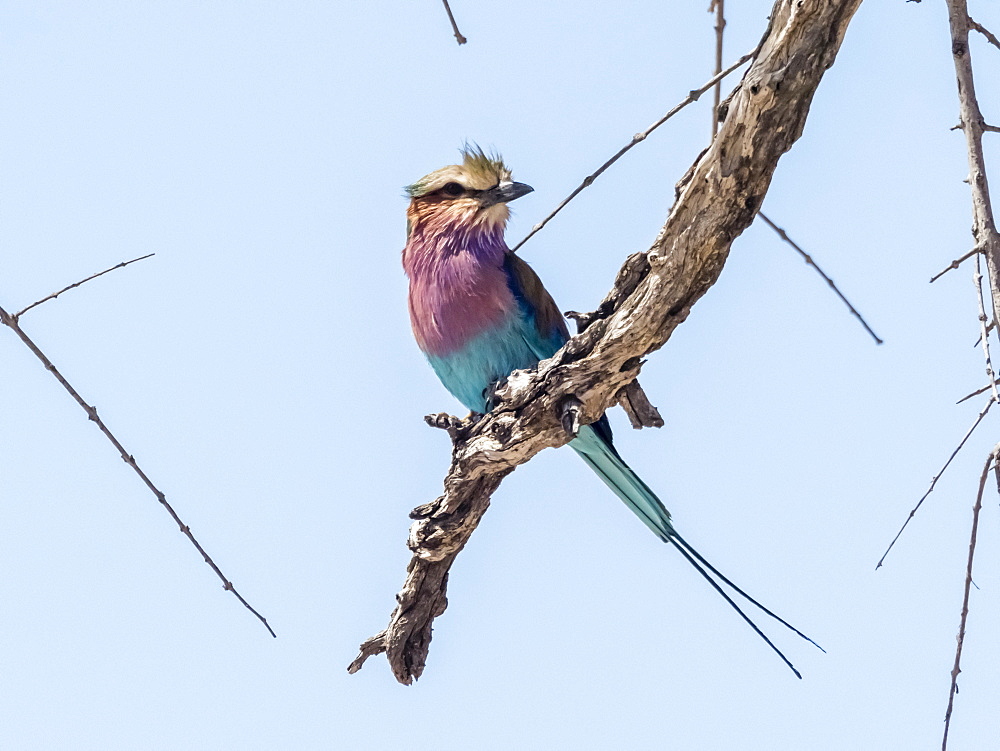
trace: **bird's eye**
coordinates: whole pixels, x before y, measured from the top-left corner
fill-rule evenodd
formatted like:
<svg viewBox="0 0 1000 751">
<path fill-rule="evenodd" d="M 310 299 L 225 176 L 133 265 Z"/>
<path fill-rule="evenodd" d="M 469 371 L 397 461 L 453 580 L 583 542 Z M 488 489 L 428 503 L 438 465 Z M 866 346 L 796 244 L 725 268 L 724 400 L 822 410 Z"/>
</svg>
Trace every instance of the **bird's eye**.
<svg viewBox="0 0 1000 751">
<path fill-rule="evenodd" d="M 445 185 L 442 190 L 445 194 L 456 197 L 464 194 L 465 188 L 460 184 L 456 182 L 452 182 Z"/>
</svg>

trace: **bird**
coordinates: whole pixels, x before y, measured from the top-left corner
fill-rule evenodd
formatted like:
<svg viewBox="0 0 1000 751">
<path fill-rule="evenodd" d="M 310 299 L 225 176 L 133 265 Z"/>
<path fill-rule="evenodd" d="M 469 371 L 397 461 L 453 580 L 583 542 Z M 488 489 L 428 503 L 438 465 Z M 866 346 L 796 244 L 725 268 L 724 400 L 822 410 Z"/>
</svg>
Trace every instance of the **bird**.
<svg viewBox="0 0 1000 751">
<path fill-rule="evenodd" d="M 416 342 L 445 388 L 475 415 L 490 412 L 495 390 L 514 370 L 531 368 L 555 354 L 570 338 L 561 312 L 533 269 L 504 242 L 510 212 L 507 204 L 533 191 L 533 187 L 516 181 L 500 156 L 468 143 L 461 151 L 463 163 L 445 166 L 424 176 L 404 189 L 410 200 L 407 210 L 407 237 L 401 260 L 409 282 L 408 304 L 411 326 Z M 580 428 L 568 445 L 659 539 L 674 546 L 800 679 L 799 671 L 724 589 L 723 585 L 822 650 L 813 640 L 755 600 L 709 563 L 676 532 L 670 513 L 652 489 L 630 468 L 616 449 L 607 415 Z"/>
</svg>

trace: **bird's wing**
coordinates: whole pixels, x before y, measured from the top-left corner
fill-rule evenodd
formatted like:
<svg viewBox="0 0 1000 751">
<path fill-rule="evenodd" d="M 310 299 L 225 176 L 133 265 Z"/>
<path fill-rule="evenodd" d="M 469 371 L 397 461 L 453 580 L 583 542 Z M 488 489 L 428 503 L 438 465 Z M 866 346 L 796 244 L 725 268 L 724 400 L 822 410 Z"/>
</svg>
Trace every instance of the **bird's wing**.
<svg viewBox="0 0 1000 751">
<path fill-rule="evenodd" d="M 528 345 L 539 359 L 545 359 L 553 355 L 569 338 L 569 333 L 559 309 L 537 275 L 526 262 L 514 254 L 508 252 L 505 257 L 504 269 L 508 277 L 510 287 L 522 310 L 529 325 L 523 334 Z"/>
<path fill-rule="evenodd" d="M 564 320 L 554 300 L 544 287 L 539 277 L 525 261 L 513 253 L 506 253 L 505 270 L 509 278 L 512 291 L 532 325 L 523 335 L 526 342 L 540 360 L 552 356 L 569 338 L 569 333 Z M 612 431 L 607 417 L 603 416 L 591 426 L 610 451 L 614 454 Z"/>
</svg>

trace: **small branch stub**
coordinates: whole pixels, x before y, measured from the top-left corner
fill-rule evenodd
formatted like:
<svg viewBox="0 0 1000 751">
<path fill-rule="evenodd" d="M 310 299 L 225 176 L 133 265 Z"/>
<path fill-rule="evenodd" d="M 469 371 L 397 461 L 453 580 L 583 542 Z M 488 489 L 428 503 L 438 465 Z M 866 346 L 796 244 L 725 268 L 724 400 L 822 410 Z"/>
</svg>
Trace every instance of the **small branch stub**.
<svg viewBox="0 0 1000 751">
<path fill-rule="evenodd" d="M 454 35 L 458 44 L 462 45 L 467 43 L 467 38 L 463 36 L 459 30 L 448 0 L 443 0 L 443 3 L 453 30 Z"/>
<path fill-rule="evenodd" d="M 662 428 L 665 423 L 656 407 L 651 404 L 639 382 L 635 380 L 630 383 L 619 392 L 618 403 L 626 413 L 634 430 L 646 427 Z"/>
</svg>

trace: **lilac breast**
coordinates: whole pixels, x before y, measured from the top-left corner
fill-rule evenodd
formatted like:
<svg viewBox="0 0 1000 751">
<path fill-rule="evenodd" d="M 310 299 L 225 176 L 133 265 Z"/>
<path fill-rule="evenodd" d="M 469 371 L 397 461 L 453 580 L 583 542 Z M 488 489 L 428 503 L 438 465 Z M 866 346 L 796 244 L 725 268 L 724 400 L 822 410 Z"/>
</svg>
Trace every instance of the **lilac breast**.
<svg viewBox="0 0 1000 751">
<path fill-rule="evenodd" d="M 512 316 L 517 314 L 517 305 L 502 267 L 506 247 L 499 233 L 462 233 L 465 237 L 455 237 L 441 232 L 428 238 L 425 233 L 414 232 L 404 251 L 404 267 L 410 279 L 409 306 L 412 327 L 419 347 L 428 355 L 443 357 L 462 349 L 483 333 L 494 328 L 504 327 Z"/>
</svg>

